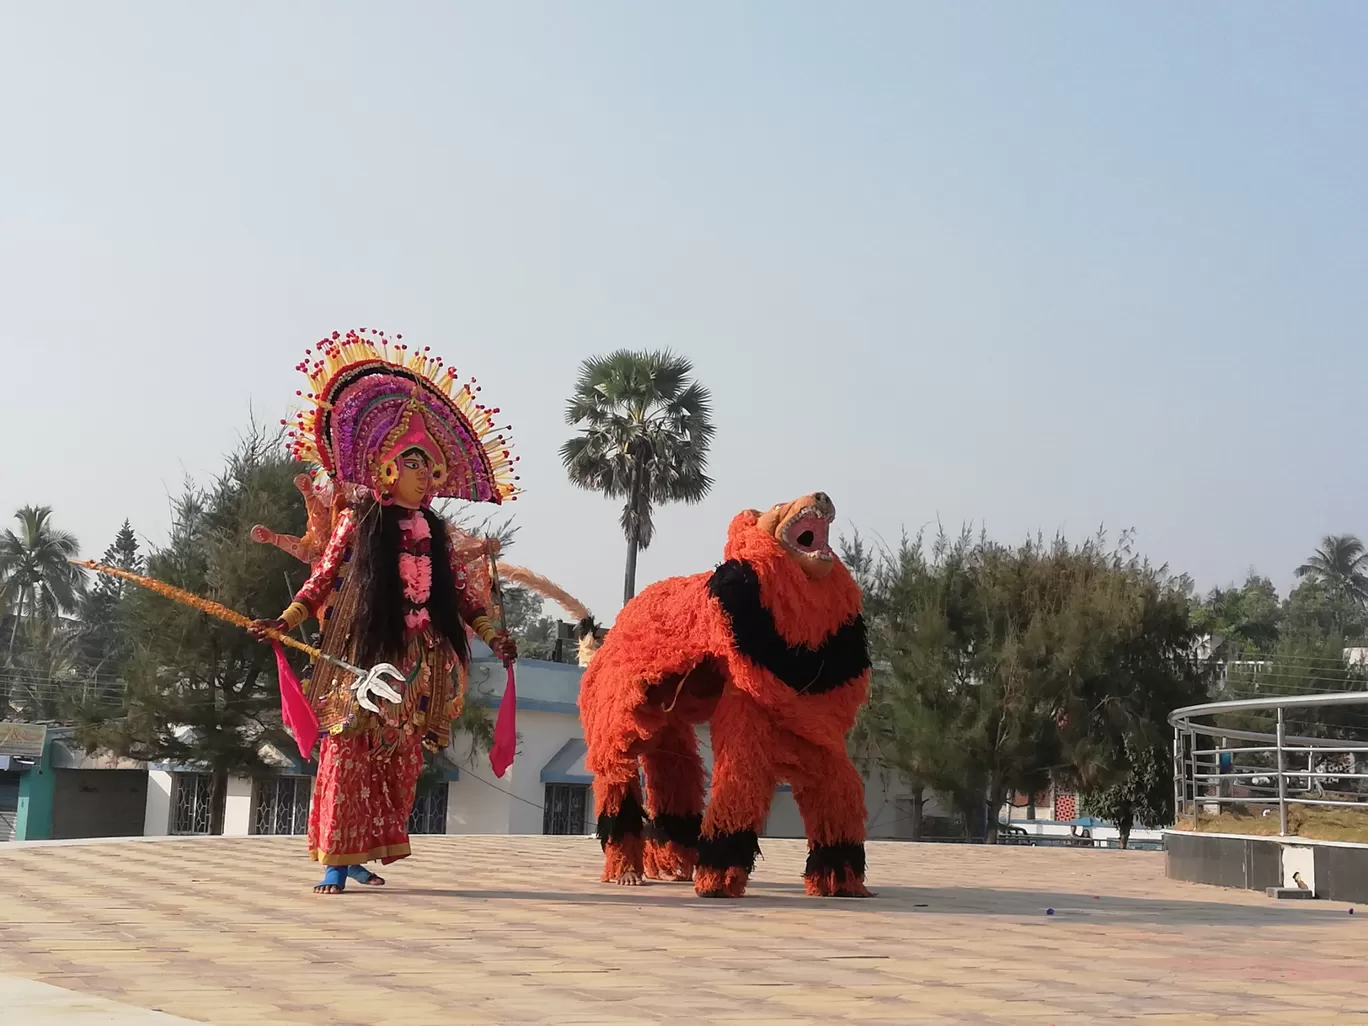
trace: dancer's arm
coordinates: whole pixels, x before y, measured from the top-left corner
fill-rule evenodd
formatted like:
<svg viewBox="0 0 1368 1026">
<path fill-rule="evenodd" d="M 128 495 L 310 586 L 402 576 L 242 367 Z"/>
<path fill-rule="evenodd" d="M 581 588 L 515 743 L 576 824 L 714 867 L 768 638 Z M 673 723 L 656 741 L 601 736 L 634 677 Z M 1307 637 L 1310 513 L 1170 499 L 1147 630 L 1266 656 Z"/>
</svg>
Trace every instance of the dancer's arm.
<svg viewBox="0 0 1368 1026">
<path fill-rule="evenodd" d="M 309 578 L 296 594 L 292 603 L 276 618 L 284 630 L 292 631 L 310 617 L 316 617 L 327 601 L 333 590 L 341 564 L 353 539 L 355 531 L 355 517 L 352 509 L 348 508 L 340 514 L 324 551 Z"/>
</svg>

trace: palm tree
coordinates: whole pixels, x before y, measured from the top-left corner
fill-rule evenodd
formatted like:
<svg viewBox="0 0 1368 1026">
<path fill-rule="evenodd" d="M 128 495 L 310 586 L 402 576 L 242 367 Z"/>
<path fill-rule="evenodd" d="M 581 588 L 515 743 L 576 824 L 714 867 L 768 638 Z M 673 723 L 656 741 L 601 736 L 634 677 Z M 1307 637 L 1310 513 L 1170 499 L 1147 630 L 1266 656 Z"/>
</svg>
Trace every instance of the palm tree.
<svg viewBox="0 0 1368 1026">
<path fill-rule="evenodd" d="M 8 614 L 14 618 L 9 644 L 11 657 L 20 625 L 24 621 L 54 623 L 60 615 L 74 613 L 86 587 L 83 572 L 69 562 L 80 550 L 73 534 L 55 529 L 50 523 L 51 507 L 25 506 L 14 515 L 20 526 L 20 531 L 6 530 L 0 536 L 0 618 Z"/>
<path fill-rule="evenodd" d="M 600 491 L 608 498 L 625 500 L 621 520 L 628 547 L 624 588 L 624 603 L 635 595 L 637 552 L 646 549 L 654 538 L 653 505 L 678 501 L 697 503 L 708 494 L 713 482 L 705 473 L 709 444 L 716 431 L 711 421 L 710 391 L 692 379 L 691 361 L 667 352 L 620 351 L 585 360 L 567 410 L 567 422 L 581 429 L 581 434 L 562 445 L 561 455 L 571 481 L 585 490 Z"/>
<path fill-rule="evenodd" d="M 1309 578 L 1325 585 L 1333 592 L 1357 605 L 1368 603 L 1368 554 L 1362 541 L 1356 535 L 1328 535 L 1323 538 L 1319 549 L 1294 572 L 1298 578 Z"/>
</svg>

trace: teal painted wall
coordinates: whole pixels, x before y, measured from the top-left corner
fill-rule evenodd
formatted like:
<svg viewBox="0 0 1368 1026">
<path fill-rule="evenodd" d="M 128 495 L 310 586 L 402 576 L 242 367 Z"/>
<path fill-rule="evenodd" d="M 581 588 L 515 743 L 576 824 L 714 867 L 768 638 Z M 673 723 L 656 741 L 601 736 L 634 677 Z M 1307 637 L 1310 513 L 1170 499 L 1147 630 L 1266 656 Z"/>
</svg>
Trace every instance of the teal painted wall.
<svg viewBox="0 0 1368 1026">
<path fill-rule="evenodd" d="M 52 739 L 50 732 L 45 742 L 41 759 L 20 776 L 19 793 L 16 812 L 16 828 L 15 837 L 16 841 L 51 839 L 52 833 L 53 812 L 56 775 L 51 761 Z"/>
</svg>

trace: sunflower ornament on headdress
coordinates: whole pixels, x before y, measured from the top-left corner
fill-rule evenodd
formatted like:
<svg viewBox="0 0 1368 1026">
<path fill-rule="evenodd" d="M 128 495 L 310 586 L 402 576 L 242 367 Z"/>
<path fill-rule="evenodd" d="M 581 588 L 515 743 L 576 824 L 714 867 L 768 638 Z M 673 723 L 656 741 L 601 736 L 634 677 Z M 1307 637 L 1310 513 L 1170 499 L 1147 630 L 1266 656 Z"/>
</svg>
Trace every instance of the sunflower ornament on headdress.
<svg viewBox="0 0 1368 1026">
<path fill-rule="evenodd" d="M 430 348 L 411 351 L 398 334 L 392 340 L 382 331 L 360 329 L 322 339 L 296 368 L 308 376 L 310 391 L 296 393 L 309 404 L 298 412 L 288 434 L 292 454 L 301 461 L 316 465 L 338 484 L 371 491 L 380 502 L 388 504 L 402 454 L 417 449 L 427 457 L 431 468 L 431 486 L 424 504 L 441 496 L 496 504 L 517 499 L 516 456 L 511 455 L 509 438 L 493 419 L 500 411 L 477 400 L 480 389 L 475 379 L 457 384 L 455 368 L 430 355 Z"/>
</svg>

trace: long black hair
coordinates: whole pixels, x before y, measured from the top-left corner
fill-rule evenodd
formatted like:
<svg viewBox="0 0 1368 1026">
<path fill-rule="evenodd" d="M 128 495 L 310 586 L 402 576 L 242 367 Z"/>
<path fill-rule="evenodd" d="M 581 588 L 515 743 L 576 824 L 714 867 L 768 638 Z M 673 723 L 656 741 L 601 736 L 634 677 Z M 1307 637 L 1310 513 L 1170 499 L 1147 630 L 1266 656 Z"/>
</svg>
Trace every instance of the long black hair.
<svg viewBox="0 0 1368 1026">
<path fill-rule="evenodd" d="M 365 666 L 398 659 L 404 648 L 406 602 L 399 570 L 401 547 L 400 521 L 410 513 L 408 509 L 369 500 L 357 509 L 358 522 L 351 563 L 361 591 L 358 612 L 357 656 Z M 448 557 L 448 539 L 445 521 L 431 510 L 423 510 L 430 530 L 431 591 L 427 606 L 434 630 L 447 639 L 462 663 L 469 663 L 469 646 L 460 613 L 454 578 Z"/>
</svg>

